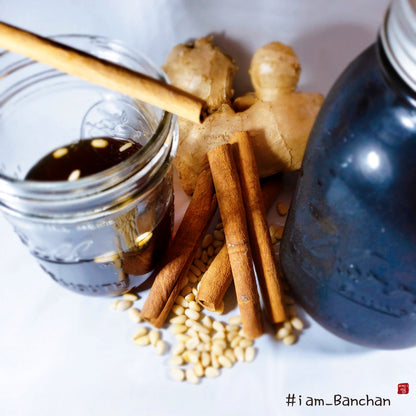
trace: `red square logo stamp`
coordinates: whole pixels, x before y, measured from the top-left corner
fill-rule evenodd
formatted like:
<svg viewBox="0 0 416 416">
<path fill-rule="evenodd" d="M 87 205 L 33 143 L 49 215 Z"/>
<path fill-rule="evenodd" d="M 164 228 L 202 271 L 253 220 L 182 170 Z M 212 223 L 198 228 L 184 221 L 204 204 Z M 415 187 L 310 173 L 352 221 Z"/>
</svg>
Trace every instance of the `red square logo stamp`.
<svg viewBox="0 0 416 416">
<path fill-rule="evenodd" d="M 398 386 L 398 394 L 408 394 L 409 392 L 409 383 L 399 383 Z"/>
</svg>

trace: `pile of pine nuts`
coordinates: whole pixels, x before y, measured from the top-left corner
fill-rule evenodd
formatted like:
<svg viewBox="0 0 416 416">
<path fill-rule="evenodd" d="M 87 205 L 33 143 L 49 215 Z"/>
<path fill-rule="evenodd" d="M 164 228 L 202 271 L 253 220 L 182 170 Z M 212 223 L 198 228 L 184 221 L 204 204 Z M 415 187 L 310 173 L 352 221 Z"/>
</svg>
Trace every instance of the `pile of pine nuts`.
<svg viewBox="0 0 416 416">
<path fill-rule="evenodd" d="M 220 321 L 213 316 L 223 314 L 224 305 L 214 313 L 204 311 L 202 306 L 195 301 L 198 291 L 198 285 L 203 275 L 214 258 L 224 245 L 225 236 L 220 222 L 213 231 L 205 236 L 191 266 L 180 293 L 175 302 L 170 315 L 168 328 L 177 341 L 170 349 L 171 355 L 169 362 L 169 374 L 172 379 L 178 381 L 187 381 L 192 384 L 198 384 L 203 377 L 212 378 L 219 376 L 222 369 L 231 368 L 238 362 L 250 362 L 254 360 L 256 353 L 254 342 L 245 335 L 241 323 L 240 316 L 230 317 L 227 322 Z M 278 326 L 275 337 L 287 345 L 294 344 L 297 340 L 298 334 L 303 328 L 303 323 L 296 315 L 296 309 L 292 298 L 287 294 L 286 301 L 289 318 L 288 321 Z M 141 325 L 136 330 L 133 335 L 133 341 L 135 345 L 142 346 L 152 345 L 161 356 L 166 350 L 166 343 L 162 339 L 162 331 Z M 127 293 L 120 299 L 115 300 L 111 305 L 112 309 L 123 311 L 128 310 L 129 319 L 135 323 L 141 323 L 140 310 L 133 305 L 138 298 L 136 294 Z M 270 232 L 273 240 L 277 227 L 270 226 Z M 281 235 L 275 237 L 274 243 L 280 240 Z"/>
</svg>

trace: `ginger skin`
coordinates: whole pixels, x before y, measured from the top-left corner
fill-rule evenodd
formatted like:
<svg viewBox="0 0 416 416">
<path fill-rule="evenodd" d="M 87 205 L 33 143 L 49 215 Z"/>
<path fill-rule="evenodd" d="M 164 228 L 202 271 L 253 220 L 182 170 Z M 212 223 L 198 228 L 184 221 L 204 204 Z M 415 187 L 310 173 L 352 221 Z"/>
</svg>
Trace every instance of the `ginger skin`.
<svg viewBox="0 0 416 416">
<path fill-rule="evenodd" d="M 173 84 L 199 96 L 208 102 L 211 113 L 201 125 L 179 118 L 179 144 L 175 163 L 183 189 L 190 196 L 193 192 L 198 173 L 206 158 L 206 153 L 213 147 L 228 142 L 230 137 L 237 131 L 247 131 L 252 141 L 260 176 L 269 176 L 278 172 L 296 170 L 300 168 L 308 137 L 323 100 L 322 94 L 295 92 L 301 69 L 297 57 L 291 48 L 278 42 L 273 42 L 257 50 L 253 56 L 249 72 L 255 92 L 237 98 L 231 104 L 232 90 L 232 77 L 236 71 L 233 61 L 212 44 L 212 38 L 204 38 L 195 42 L 192 48 L 192 56 L 188 53 L 177 53 L 182 49 L 190 46 L 178 45 L 170 53 L 164 69 Z M 208 72 L 215 75 L 215 80 L 207 76 Z M 207 70 L 213 64 L 215 69 Z M 198 85 L 200 81 L 206 86 Z"/>
</svg>

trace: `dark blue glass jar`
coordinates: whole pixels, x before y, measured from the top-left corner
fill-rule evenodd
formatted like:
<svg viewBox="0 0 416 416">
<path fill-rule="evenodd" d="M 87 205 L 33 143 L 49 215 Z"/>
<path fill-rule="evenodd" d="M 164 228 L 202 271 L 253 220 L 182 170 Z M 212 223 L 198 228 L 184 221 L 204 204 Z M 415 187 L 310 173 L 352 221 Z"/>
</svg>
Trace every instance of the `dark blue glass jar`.
<svg viewBox="0 0 416 416">
<path fill-rule="evenodd" d="M 361 54 L 343 73 L 331 90 L 324 103 L 310 136 L 282 242 L 280 257 L 282 269 L 300 303 L 315 320 L 334 333 L 350 341 L 371 347 L 389 349 L 416 346 L 416 87 L 416 26 L 416 5 L 414 0 L 396 0 L 388 13 L 378 41 Z"/>
</svg>

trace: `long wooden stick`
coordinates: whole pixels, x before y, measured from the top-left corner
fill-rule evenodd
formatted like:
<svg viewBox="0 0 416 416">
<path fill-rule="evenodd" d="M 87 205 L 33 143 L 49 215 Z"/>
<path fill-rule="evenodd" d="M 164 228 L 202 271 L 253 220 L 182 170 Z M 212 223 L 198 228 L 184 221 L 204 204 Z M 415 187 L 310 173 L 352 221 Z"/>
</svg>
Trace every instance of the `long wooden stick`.
<svg viewBox="0 0 416 416">
<path fill-rule="evenodd" d="M 286 316 L 281 285 L 279 279 L 268 226 L 266 216 L 266 211 L 262 200 L 259 176 L 253 149 L 247 132 L 236 132 L 230 139 L 238 169 L 243 197 L 247 215 L 247 220 L 253 257 L 257 276 L 267 317 L 272 324 L 285 321 Z"/>
<path fill-rule="evenodd" d="M 206 115 L 206 105 L 203 100 L 164 82 L 87 53 L 5 23 L 0 22 L 0 46 L 10 51 L 20 54 L 87 81 L 121 93 L 140 100 L 197 123 L 202 122 Z"/>
<path fill-rule="evenodd" d="M 260 303 L 254 271 L 244 206 L 237 169 L 236 169 L 230 145 L 229 143 L 212 148 L 208 153 L 208 157 L 218 201 L 226 242 L 237 298 L 244 331 L 249 338 L 256 338 L 263 334 L 263 325 L 261 316 Z"/>
</svg>

